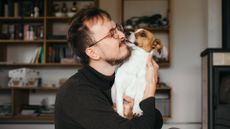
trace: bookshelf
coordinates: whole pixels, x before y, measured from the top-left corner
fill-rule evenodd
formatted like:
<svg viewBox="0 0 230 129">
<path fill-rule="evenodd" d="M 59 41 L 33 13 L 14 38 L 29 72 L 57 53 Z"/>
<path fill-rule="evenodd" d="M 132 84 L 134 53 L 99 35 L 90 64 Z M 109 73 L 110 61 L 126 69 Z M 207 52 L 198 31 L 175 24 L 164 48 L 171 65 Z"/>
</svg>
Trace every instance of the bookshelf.
<svg viewBox="0 0 230 129">
<path fill-rule="evenodd" d="M 42 67 L 46 66 L 49 67 L 61 65 L 59 66 L 70 66 L 65 64 L 60 63 L 61 58 L 73 58 L 71 53 L 67 53 L 68 51 L 66 41 L 66 32 L 68 28 L 68 24 L 71 18 L 68 13 L 74 13 L 70 11 L 73 5 L 74 0 L 33 0 L 35 1 L 27 0 L 1 0 L 0 5 L 0 52 L 0 65 L 5 67 L 9 66 L 11 67 L 18 64 L 21 65 L 33 66 L 33 65 L 37 66 L 41 65 Z M 98 6 L 98 0 L 77 0 L 76 5 L 77 9 L 87 6 Z M 27 51 L 34 51 L 34 53 L 30 52 L 30 56 L 28 60 L 18 61 L 21 59 L 21 55 L 25 54 L 29 55 Z M 19 51 L 17 55 L 19 59 L 8 56 L 12 52 Z M 35 54 L 39 54 L 38 61 L 32 61 L 32 58 L 37 55 Z M 42 49 L 42 52 L 35 53 L 36 49 Z M 61 12 L 64 10 L 63 6 L 65 3 L 66 12 Z M 27 46 L 29 50 L 25 51 L 24 46 Z M 39 8 L 37 14 L 35 9 L 37 7 Z M 49 55 L 52 50 L 54 55 Z M 17 48 L 13 47 L 17 45 Z M 58 48 L 55 46 L 61 46 Z M 63 52 L 63 55 L 59 54 Z M 55 60 L 50 58 L 56 58 Z M 50 56 L 55 56 L 51 57 Z"/>
<path fill-rule="evenodd" d="M 55 75 L 58 74 L 55 70 L 74 71 L 82 66 L 76 62 L 61 62 L 62 58 L 67 58 L 74 59 L 67 46 L 66 34 L 69 22 L 71 18 L 70 14 L 76 13 L 70 10 L 75 2 L 77 10 L 86 6 L 98 6 L 98 0 L 78 0 L 76 3 L 74 0 L 0 0 L 0 98 L 7 102 L 0 101 L 0 123 L 53 123 L 53 113 L 35 113 L 37 114 L 30 113 L 30 110 L 24 110 L 24 106 L 31 105 L 30 100 L 34 95 L 41 94 L 55 96 L 58 87 L 53 87 L 50 85 L 47 87 L 43 86 L 37 87 L 8 87 L 8 71 L 13 69 L 22 68 L 23 67 L 42 71 L 46 74 L 44 71 L 51 70 Z M 4 113 L 2 110 L 9 111 Z M 65 3 L 65 9 L 62 8 Z M 49 74 L 44 76 L 50 76 Z M 39 109 L 44 107 L 38 107 Z M 51 79 L 50 81 L 55 81 Z"/>
</svg>

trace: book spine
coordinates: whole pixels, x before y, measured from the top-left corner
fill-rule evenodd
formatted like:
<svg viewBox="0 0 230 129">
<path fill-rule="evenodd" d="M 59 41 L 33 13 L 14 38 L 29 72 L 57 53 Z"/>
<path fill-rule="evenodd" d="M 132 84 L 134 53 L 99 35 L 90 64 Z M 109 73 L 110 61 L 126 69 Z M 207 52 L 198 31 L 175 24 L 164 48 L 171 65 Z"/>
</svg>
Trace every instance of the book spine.
<svg viewBox="0 0 230 129">
<path fill-rule="evenodd" d="M 24 36 L 24 40 L 29 40 L 29 24 L 25 24 L 24 27 L 24 35 L 23 38 Z"/>
<path fill-rule="evenodd" d="M 8 9 L 9 11 L 8 7 L 9 9 L 8 4 L 5 3 L 4 6 L 4 16 L 6 17 L 10 16 L 8 14 Z"/>
<path fill-rule="evenodd" d="M 14 15 L 13 12 L 14 14 L 14 10 L 13 1 L 12 0 L 8 0 L 8 16 L 13 16 Z"/>
<path fill-rule="evenodd" d="M 18 17 L 19 15 L 19 3 L 18 2 L 14 2 L 14 17 Z"/>
</svg>

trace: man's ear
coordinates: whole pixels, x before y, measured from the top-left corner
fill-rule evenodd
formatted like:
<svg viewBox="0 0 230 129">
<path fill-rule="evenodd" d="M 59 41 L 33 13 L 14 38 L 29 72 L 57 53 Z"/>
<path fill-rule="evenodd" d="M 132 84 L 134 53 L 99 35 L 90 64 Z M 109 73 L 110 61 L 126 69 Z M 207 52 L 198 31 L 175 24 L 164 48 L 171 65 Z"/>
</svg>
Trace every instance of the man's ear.
<svg viewBox="0 0 230 129">
<path fill-rule="evenodd" d="M 96 59 L 96 60 L 100 58 L 98 54 L 94 48 L 93 47 L 89 47 L 87 48 L 86 48 L 85 52 L 90 58 L 95 59 Z"/>
</svg>

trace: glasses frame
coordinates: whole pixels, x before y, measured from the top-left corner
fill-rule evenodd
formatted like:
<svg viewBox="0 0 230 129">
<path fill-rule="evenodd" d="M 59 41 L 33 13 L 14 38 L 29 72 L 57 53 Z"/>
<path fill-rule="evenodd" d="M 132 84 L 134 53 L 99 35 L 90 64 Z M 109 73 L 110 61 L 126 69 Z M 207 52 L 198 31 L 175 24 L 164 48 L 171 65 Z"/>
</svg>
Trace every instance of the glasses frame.
<svg viewBox="0 0 230 129">
<path fill-rule="evenodd" d="M 124 32 L 124 30 L 122 26 L 123 25 L 117 24 L 116 23 L 116 27 L 111 29 L 110 28 L 109 34 L 108 34 L 102 38 L 90 45 L 88 46 L 91 47 L 95 45 L 103 40 L 107 38 L 111 38 L 118 39 L 119 38 L 117 30 L 118 31 Z"/>
</svg>

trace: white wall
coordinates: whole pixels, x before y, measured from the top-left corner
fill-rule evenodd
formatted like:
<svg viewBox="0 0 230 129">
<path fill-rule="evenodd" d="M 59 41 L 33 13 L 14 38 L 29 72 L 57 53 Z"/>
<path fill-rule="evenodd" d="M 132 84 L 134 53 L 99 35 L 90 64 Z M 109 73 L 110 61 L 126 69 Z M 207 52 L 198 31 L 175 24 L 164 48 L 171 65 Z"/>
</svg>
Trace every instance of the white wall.
<svg viewBox="0 0 230 129">
<path fill-rule="evenodd" d="M 172 97 L 173 100 L 172 105 L 172 119 L 167 123 L 170 123 L 170 126 L 181 128 L 192 129 L 199 129 L 201 121 L 201 64 L 200 53 L 204 48 L 205 44 L 204 39 L 204 20 L 203 5 L 201 0 L 173 0 L 172 3 L 172 35 L 173 40 L 172 49 L 172 63 L 170 68 L 161 70 L 160 74 L 163 80 L 171 86 L 173 90 Z M 165 129 L 169 125 L 165 124 Z"/>
<path fill-rule="evenodd" d="M 222 0 L 205 0 L 207 1 L 206 5 L 208 6 L 207 9 L 207 16 L 206 20 L 208 20 L 205 22 L 207 27 L 206 31 L 207 37 L 207 44 L 209 48 L 221 48 L 222 46 L 222 21 L 221 8 Z"/>
<path fill-rule="evenodd" d="M 172 88 L 172 119 L 169 120 L 164 124 L 163 129 L 167 129 L 171 127 L 177 127 L 181 129 L 201 129 L 201 63 L 200 52 L 208 46 L 213 47 L 219 47 L 221 42 L 220 13 L 220 0 L 171 0 L 172 24 L 172 60 L 171 67 L 165 69 L 161 69 L 160 72 L 161 80 L 169 84 Z M 121 15 L 121 2 L 116 0 L 101 0 L 100 5 L 102 8 L 107 10 L 111 13 L 113 18 L 117 21 L 121 20 L 120 13 Z M 53 125 L 0 125 L 0 129 L 13 129 L 17 127 L 17 129 L 36 129 L 40 128 L 45 129 L 53 129 Z"/>
</svg>

